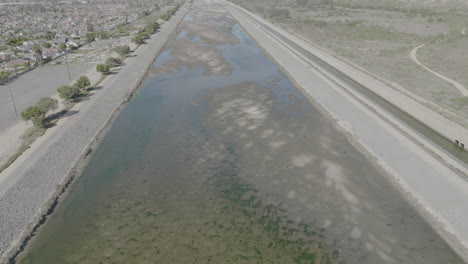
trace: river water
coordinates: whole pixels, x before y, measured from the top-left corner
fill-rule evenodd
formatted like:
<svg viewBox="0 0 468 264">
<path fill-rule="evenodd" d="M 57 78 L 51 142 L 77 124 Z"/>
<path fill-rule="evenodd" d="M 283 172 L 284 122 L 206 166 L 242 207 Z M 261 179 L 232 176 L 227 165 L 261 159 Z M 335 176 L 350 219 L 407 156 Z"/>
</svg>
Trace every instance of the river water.
<svg viewBox="0 0 468 264">
<path fill-rule="evenodd" d="M 155 62 L 149 74 L 135 95 L 116 120 L 84 172 L 76 181 L 69 192 L 20 257 L 19 263 L 294 263 L 463 263 L 448 246 L 399 194 L 383 173 L 352 145 L 345 134 L 330 120 L 322 115 L 224 10 L 214 5 L 190 12 L 178 32 Z"/>
</svg>

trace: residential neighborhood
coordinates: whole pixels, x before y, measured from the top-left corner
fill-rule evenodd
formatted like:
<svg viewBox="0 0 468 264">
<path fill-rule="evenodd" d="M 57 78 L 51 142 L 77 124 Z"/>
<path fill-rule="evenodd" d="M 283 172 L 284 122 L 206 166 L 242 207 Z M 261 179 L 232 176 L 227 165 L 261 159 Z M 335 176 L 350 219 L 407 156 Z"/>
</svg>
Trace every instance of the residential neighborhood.
<svg viewBox="0 0 468 264">
<path fill-rule="evenodd" d="M 2 3 L 0 7 L 0 80 L 8 78 L 38 65 L 46 63 L 59 57 L 66 53 L 92 41 L 114 37 L 132 33 L 129 27 L 124 30 L 118 30 L 139 18 L 148 15 L 166 5 L 165 1 L 103 1 L 96 1 L 29 2 L 13 3 Z"/>
</svg>

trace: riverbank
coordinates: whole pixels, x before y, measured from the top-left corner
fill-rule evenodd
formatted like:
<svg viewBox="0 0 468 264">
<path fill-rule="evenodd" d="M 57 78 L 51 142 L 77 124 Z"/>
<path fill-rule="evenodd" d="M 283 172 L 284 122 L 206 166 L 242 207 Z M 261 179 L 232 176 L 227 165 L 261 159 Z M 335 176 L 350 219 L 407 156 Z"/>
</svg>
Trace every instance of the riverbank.
<svg viewBox="0 0 468 264">
<path fill-rule="evenodd" d="M 95 91 L 86 103 L 78 105 L 70 114 L 58 122 L 57 126 L 48 130 L 46 134 L 35 142 L 29 151 L 21 156 L 13 165 L 3 172 L 6 176 L 0 187 L 0 228 L 2 235 L 0 239 L 0 262 L 5 263 L 18 250 L 18 246 L 28 239 L 37 224 L 42 222 L 56 203 L 59 196 L 64 192 L 64 188 L 76 177 L 92 151 L 103 136 L 123 104 L 127 102 L 141 82 L 146 74 L 148 69 L 187 12 L 188 5 L 184 5 L 171 19 L 163 25 L 159 33 L 153 36 L 146 45 L 142 46 L 135 52 L 136 56 L 128 59 L 125 65 L 117 75 L 111 75 L 101 83 L 101 89 Z"/>
</svg>

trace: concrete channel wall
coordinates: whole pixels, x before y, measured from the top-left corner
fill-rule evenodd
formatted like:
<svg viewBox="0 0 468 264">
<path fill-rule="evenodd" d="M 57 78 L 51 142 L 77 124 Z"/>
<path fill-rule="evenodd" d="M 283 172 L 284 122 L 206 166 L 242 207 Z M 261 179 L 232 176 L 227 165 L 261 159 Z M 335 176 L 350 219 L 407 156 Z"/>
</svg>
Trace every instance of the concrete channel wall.
<svg viewBox="0 0 468 264">
<path fill-rule="evenodd" d="M 468 227 L 465 223 L 468 215 L 468 182 L 452 167 L 446 161 L 456 164 L 457 160 L 452 160 L 447 156 L 440 157 L 426 148 L 433 143 L 426 140 L 409 129 L 405 130 L 401 122 L 390 115 L 361 95 L 350 90 L 337 80 L 332 80 L 330 76 L 326 76 L 315 66 L 309 63 L 294 52 L 292 48 L 280 40 L 271 35 L 258 24 L 248 18 L 234 6 L 229 3 L 225 3 L 226 7 L 252 37 L 279 65 L 323 113 L 334 119 L 347 134 L 351 141 L 382 169 L 386 171 L 389 178 L 400 190 L 402 194 L 425 218 L 450 245 L 468 262 Z M 274 25 L 256 16 L 259 20 L 277 29 Z M 315 52 L 313 48 L 306 48 Z M 249 12 L 243 8 L 243 12 Z"/>
<path fill-rule="evenodd" d="M 2 173 L 4 179 L 0 185 L 0 263 L 6 263 L 10 262 L 11 257 L 16 255 L 29 239 L 31 234 L 46 217 L 57 203 L 59 198 L 69 184 L 80 172 L 93 150 L 103 137 L 119 110 L 128 100 L 138 87 L 146 75 L 147 71 L 188 11 L 190 4 L 185 4 L 179 10 L 168 22 L 164 23 L 160 31 L 151 38 L 146 45 L 142 46 L 133 54 L 137 56 L 128 58 L 119 73 L 109 76 L 99 85 L 103 88 L 95 91 L 88 100 L 75 106 L 66 117 L 59 121 L 58 125 L 48 130 L 44 136 L 40 138 L 33 144 L 31 149 L 24 153 L 15 163 Z"/>
</svg>

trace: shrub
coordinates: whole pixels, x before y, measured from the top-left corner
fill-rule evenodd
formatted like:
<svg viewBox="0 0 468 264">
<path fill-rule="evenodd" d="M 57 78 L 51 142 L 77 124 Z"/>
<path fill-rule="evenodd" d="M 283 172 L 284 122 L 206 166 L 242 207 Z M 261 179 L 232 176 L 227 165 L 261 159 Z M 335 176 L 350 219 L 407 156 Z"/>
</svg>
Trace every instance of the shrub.
<svg viewBox="0 0 468 264">
<path fill-rule="evenodd" d="M 122 63 L 121 59 L 112 57 L 109 57 L 105 62 L 105 64 L 107 64 L 111 66 L 112 67 L 114 67 L 120 65 Z"/>
<path fill-rule="evenodd" d="M 105 74 L 109 73 L 110 71 L 110 65 L 106 64 L 98 64 L 96 67 L 96 69 L 97 71 L 102 73 Z"/>
<path fill-rule="evenodd" d="M 172 17 L 176 12 L 179 8 L 181 6 L 176 6 L 175 8 L 168 10 L 165 14 L 160 17 L 162 20 L 166 20 L 166 21 L 170 19 L 170 17 Z"/>
<path fill-rule="evenodd" d="M 1 80 L 5 79 L 9 77 L 10 73 L 6 71 L 0 71 L 0 80 Z"/>
<path fill-rule="evenodd" d="M 104 39 L 108 39 L 112 37 L 112 36 L 109 32 L 105 31 L 102 31 L 97 34 L 99 37 L 99 38 Z"/>
<path fill-rule="evenodd" d="M 301 22 L 306 24 L 310 24 L 317 27 L 321 28 L 324 27 L 325 27 L 329 24 L 325 21 L 321 20 L 316 20 L 309 17 L 308 17 L 301 21 Z"/>
<path fill-rule="evenodd" d="M 143 31 L 148 34 L 154 34 L 159 28 L 160 27 L 158 23 L 156 22 L 152 22 L 154 23 L 150 23 L 145 26 Z"/>
<path fill-rule="evenodd" d="M 281 19 L 285 19 L 289 18 L 290 14 L 289 9 L 283 8 L 285 9 L 273 8 L 268 8 L 266 11 L 266 15 L 271 18 Z"/>
<path fill-rule="evenodd" d="M 142 34 L 138 33 L 130 40 L 136 44 L 140 44 L 139 45 L 144 43 L 144 38 Z"/>
<path fill-rule="evenodd" d="M 67 49 L 67 47 L 65 43 L 60 43 L 58 47 L 59 52 L 60 51 L 63 51 Z"/>
<path fill-rule="evenodd" d="M 88 43 L 94 41 L 96 37 L 96 33 L 92 32 L 88 32 L 87 34 L 86 32 L 85 38 Z"/>
<path fill-rule="evenodd" d="M 265 7 L 261 6 L 255 6 L 255 9 L 254 10 L 259 13 L 262 14 L 265 12 Z"/>
<path fill-rule="evenodd" d="M 355 27 L 363 23 L 363 21 L 361 20 L 352 20 L 350 21 L 346 20 L 346 24 L 350 27 Z"/>
<path fill-rule="evenodd" d="M 114 49 L 114 51 L 118 53 L 119 55 L 124 56 L 128 55 L 130 53 L 130 49 L 128 45 L 123 45 L 125 46 L 119 46 Z"/>
</svg>

